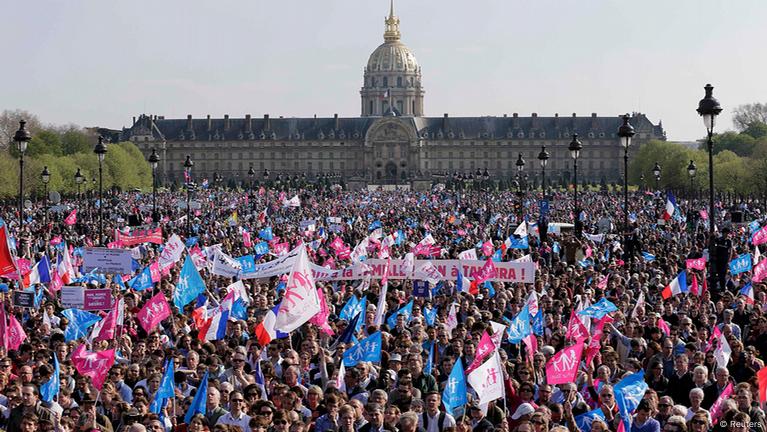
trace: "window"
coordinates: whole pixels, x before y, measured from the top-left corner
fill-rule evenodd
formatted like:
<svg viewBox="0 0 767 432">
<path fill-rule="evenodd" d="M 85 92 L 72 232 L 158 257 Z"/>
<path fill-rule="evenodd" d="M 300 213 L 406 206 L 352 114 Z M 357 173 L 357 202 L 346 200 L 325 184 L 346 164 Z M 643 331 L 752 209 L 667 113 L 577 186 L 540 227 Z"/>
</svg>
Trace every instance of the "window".
<svg viewBox="0 0 767 432">
<path fill-rule="evenodd" d="M 415 101 L 413 100 L 411 104 L 412 104 L 411 113 L 411 114 L 415 114 Z"/>
<path fill-rule="evenodd" d="M 369 114 L 373 114 L 373 101 L 371 101 L 373 100 L 369 101 Z"/>
<path fill-rule="evenodd" d="M 397 87 L 402 87 L 402 77 L 398 77 L 397 80 Z"/>
<path fill-rule="evenodd" d="M 383 77 L 383 82 L 382 86 L 385 88 L 389 86 L 388 83 L 388 77 Z"/>
<path fill-rule="evenodd" d="M 402 100 L 398 100 L 397 103 L 398 111 L 401 113 L 403 113 L 403 102 Z"/>
<path fill-rule="evenodd" d="M 428 170 L 429 168 L 429 162 L 427 161 L 425 161 L 424 166 L 424 168 Z"/>
</svg>

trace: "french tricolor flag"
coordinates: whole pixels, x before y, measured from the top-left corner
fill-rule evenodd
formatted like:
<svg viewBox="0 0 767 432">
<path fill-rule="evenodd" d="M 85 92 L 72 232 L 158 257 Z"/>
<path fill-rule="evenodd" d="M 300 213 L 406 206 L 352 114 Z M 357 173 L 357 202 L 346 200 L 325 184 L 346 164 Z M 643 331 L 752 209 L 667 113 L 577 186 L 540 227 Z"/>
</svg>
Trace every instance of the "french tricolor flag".
<svg viewBox="0 0 767 432">
<path fill-rule="evenodd" d="M 254 335 L 262 347 L 267 346 L 273 339 L 283 338 L 289 336 L 287 334 L 276 330 L 276 316 L 279 310 L 280 306 L 278 303 L 272 310 L 270 310 L 266 313 L 262 322 L 257 325 L 254 330 Z"/>
<path fill-rule="evenodd" d="M 205 321 L 199 330 L 199 339 L 202 340 L 207 341 L 223 339 L 226 335 L 227 324 L 234 301 L 234 292 L 230 292 L 224 299 L 219 306 L 215 310 L 210 318 Z"/>
<path fill-rule="evenodd" d="M 460 292 L 464 292 L 472 294 L 476 294 L 478 290 L 477 289 L 475 284 L 468 278 L 463 275 L 461 271 L 459 271 L 457 276 L 456 285 L 456 291 Z"/>
<path fill-rule="evenodd" d="M 24 276 L 24 282 L 25 286 L 30 286 L 34 284 L 42 284 L 51 282 L 50 269 L 50 262 L 47 256 L 43 256 L 43 258 L 31 269 L 30 273 Z"/>
<path fill-rule="evenodd" d="M 746 304 L 754 306 L 755 302 L 754 293 L 752 284 L 750 282 L 747 284 L 740 290 L 739 295 L 743 296 L 745 300 Z"/>
<path fill-rule="evenodd" d="M 670 282 L 663 290 L 661 294 L 663 299 L 667 299 L 680 294 L 689 292 L 686 279 L 686 272 L 682 271 L 679 275 Z"/>
<path fill-rule="evenodd" d="M 670 220 L 673 216 L 675 212 L 676 208 L 676 203 L 675 198 L 670 191 L 667 194 L 667 199 L 663 216 L 663 219 L 666 221 Z"/>
</svg>

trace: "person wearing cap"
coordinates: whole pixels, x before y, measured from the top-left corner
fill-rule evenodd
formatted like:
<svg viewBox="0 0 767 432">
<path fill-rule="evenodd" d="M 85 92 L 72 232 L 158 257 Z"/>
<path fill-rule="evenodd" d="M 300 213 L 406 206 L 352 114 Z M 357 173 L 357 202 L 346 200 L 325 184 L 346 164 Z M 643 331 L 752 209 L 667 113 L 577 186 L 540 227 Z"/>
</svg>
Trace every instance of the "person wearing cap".
<svg viewBox="0 0 767 432">
<path fill-rule="evenodd" d="M 441 395 L 435 391 L 426 393 L 424 397 L 425 403 L 425 411 L 419 415 L 419 426 L 423 428 L 426 432 L 440 432 L 452 430 L 456 425 L 455 419 L 451 414 L 441 410 Z"/>
</svg>

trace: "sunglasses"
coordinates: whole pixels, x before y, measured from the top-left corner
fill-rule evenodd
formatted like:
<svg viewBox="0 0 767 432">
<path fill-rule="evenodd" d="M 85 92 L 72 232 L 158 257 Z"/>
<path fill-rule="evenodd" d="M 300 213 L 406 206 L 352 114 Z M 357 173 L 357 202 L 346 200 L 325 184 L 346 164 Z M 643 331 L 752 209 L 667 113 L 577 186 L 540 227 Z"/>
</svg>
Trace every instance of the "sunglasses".
<svg viewBox="0 0 767 432">
<path fill-rule="evenodd" d="M 283 420 L 276 420 L 272 422 L 276 425 L 287 425 L 287 422 Z"/>
</svg>

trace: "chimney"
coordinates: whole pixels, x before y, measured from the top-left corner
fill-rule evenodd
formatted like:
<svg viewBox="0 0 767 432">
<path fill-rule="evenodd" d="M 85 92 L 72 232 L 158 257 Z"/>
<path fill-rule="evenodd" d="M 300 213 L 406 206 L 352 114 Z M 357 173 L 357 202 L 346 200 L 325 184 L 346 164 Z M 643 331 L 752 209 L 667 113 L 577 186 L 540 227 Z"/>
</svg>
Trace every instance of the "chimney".
<svg viewBox="0 0 767 432">
<path fill-rule="evenodd" d="M 229 116 L 230 115 L 226 114 L 224 116 L 224 130 L 229 130 L 230 126 L 230 121 Z"/>
<path fill-rule="evenodd" d="M 577 114 L 576 113 L 572 113 L 572 117 L 575 118 L 577 117 Z"/>
<path fill-rule="evenodd" d="M 512 118 L 513 116 L 512 124 L 512 128 L 519 128 L 519 126 L 518 113 L 513 113 Z"/>
<path fill-rule="evenodd" d="M 559 128 L 559 114 L 557 113 L 555 113 L 554 120 L 554 126 L 555 128 Z"/>
<path fill-rule="evenodd" d="M 340 125 L 337 112 L 336 114 L 335 112 L 334 117 L 334 128 L 335 130 L 339 130 L 340 129 Z"/>
<path fill-rule="evenodd" d="M 504 118 L 507 118 L 507 114 L 505 112 L 503 115 Z"/>
<path fill-rule="evenodd" d="M 187 130 L 193 130 L 192 123 L 192 116 L 193 115 L 189 114 L 187 116 Z"/>
<path fill-rule="evenodd" d="M 534 129 L 537 129 L 538 127 L 538 114 L 536 113 L 532 113 L 531 127 Z"/>
<path fill-rule="evenodd" d="M 447 127 L 448 117 L 449 117 L 448 113 L 444 113 L 443 118 L 442 127 L 443 131 L 447 131 Z"/>
<path fill-rule="evenodd" d="M 270 119 L 269 114 L 264 114 L 264 130 L 271 130 L 271 123 Z"/>
<path fill-rule="evenodd" d="M 212 123 L 211 116 L 209 115 L 207 115 L 207 129 L 209 132 L 212 131 Z"/>
<path fill-rule="evenodd" d="M 313 124 L 315 128 L 318 125 L 317 116 L 315 113 L 313 119 L 314 119 Z"/>
<path fill-rule="evenodd" d="M 597 123 L 597 113 L 592 113 L 591 116 L 592 119 L 591 124 L 591 128 L 593 129 L 597 129 L 598 124 Z"/>
<path fill-rule="evenodd" d="M 250 114 L 246 114 L 245 118 L 246 120 L 246 131 L 248 132 L 252 131 L 252 123 L 251 116 Z"/>
<path fill-rule="evenodd" d="M 136 118 L 137 117 L 133 116 L 133 123 L 134 127 L 136 123 Z"/>
</svg>

